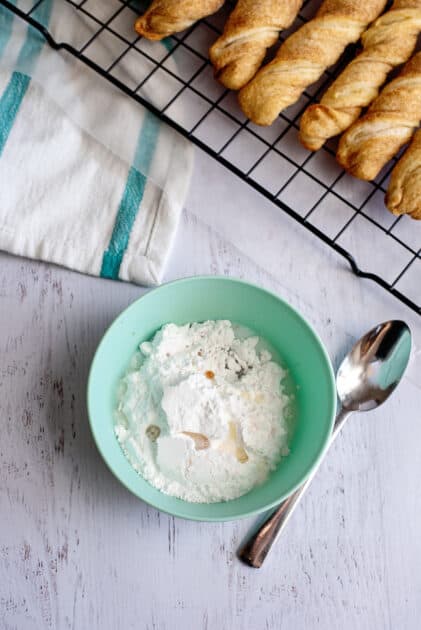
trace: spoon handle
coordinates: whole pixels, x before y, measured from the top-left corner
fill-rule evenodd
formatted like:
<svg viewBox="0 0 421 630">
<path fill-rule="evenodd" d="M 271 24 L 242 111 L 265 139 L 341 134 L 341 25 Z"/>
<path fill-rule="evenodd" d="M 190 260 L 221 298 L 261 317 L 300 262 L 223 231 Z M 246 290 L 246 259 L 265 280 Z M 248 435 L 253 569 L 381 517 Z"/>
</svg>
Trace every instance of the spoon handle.
<svg viewBox="0 0 421 630">
<path fill-rule="evenodd" d="M 269 551 L 280 535 L 298 503 L 308 487 L 311 483 L 320 465 L 324 458 L 322 458 L 304 484 L 301 486 L 281 503 L 274 513 L 272 513 L 253 536 L 249 540 L 239 554 L 240 559 L 250 566 L 257 568 L 261 567 Z M 329 448 L 340 431 L 343 425 L 351 412 L 341 409 L 337 415 L 327 449 Z"/>
</svg>

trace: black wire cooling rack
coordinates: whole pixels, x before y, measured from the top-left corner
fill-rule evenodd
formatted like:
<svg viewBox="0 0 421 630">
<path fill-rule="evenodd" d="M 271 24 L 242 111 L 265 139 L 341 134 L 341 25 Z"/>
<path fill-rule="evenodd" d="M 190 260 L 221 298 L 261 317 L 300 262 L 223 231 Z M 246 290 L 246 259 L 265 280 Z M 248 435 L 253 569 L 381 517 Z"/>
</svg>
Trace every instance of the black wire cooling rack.
<svg viewBox="0 0 421 630">
<path fill-rule="evenodd" d="M 66 51 L 91 68 L 189 139 L 250 185 L 347 260 L 355 275 L 374 281 L 417 313 L 421 315 L 421 226 L 407 217 L 395 218 L 385 209 L 383 199 L 392 165 L 374 182 L 362 182 L 347 175 L 336 165 L 334 145 L 327 146 L 313 155 L 300 146 L 297 135 L 299 117 L 310 101 L 317 99 L 347 60 L 347 53 L 335 69 L 326 73 L 319 82 L 305 93 L 297 104 L 284 112 L 271 127 L 258 127 L 245 119 L 237 105 L 235 95 L 222 87 L 213 78 L 206 50 L 220 33 L 226 13 L 221 12 L 197 24 L 188 30 L 165 41 L 165 46 L 137 37 L 133 29 L 134 20 L 142 4 L 133 0 L 108 0 L 102 3 L 95 0 L 58 0 L 70 4 L 91 27 L 92 35 L 81 45 L 76 46 L 70 41 L 56 41 L 51 33 L 36 19 L 37 11 L 44 0 L 21 0 L 17 6 L 8 0 L 0 0 L 1 4 L 41 32 L 52 48 Z M 294 28 L 314 14 L 316 2 L 309 0 L 304 4 Z M 153 104 L 148 98 L 154 93 Z"/>
</svg>

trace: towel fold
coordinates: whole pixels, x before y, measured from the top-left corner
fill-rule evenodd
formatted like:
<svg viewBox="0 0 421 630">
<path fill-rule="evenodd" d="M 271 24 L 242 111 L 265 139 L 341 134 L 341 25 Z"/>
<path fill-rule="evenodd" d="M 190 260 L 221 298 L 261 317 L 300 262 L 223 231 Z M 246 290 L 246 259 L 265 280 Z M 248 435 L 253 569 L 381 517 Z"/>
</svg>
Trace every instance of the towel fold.
<svg viewBox="0 0 421 630">
<path fill-rule="evenodd" d="M 0 248 L 12 253 L 52 262 L 86 273 L 148 285 L 159 283 L 173 241 L 190 176 L 192 163 L 192 146 L 146 110 L 76 61 L 51 50 L 37 32 L 25 26 L 4 7 L 0 8 Z M 62 1 L 42 0 L 32 16 L 49 27 L 57 37 L 57 28 L 62 28 L 65 18 L 68 32 L 80 38 L 87 26 L 81 24 L 79 14 Z M 57 94 L 60 80 L 65 87 Z M 104 51 L 104 42 L 100 41 L 100 51 Z"/>
</svg>

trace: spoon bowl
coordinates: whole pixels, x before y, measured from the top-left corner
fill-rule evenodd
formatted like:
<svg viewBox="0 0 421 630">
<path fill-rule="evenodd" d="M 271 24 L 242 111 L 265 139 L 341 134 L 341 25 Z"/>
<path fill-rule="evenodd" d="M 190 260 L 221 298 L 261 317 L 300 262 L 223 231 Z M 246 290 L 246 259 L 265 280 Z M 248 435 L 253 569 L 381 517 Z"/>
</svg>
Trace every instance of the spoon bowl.
<svg viewBox="0 0 421 630">
<path fill-rule="evenodd" d="M 350 411 L 369 411 L 381 405 L 391 394 L 399 383 L 406 368 L 409 360 L 411 349 L 411 334 L 409 328 L 403 321 L 393 320 L 381 324 L 372 329 L 357 342 L 345 358 L 339 368 L 336 379 L 337 391 L 343 409 Z"/>
</svg>

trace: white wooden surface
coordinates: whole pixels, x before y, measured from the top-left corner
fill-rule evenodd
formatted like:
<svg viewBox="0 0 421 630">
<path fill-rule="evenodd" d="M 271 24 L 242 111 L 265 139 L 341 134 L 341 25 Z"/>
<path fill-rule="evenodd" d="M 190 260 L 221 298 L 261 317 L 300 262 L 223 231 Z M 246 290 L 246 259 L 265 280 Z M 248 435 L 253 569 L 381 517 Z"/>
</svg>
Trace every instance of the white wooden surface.
<svg viewBox="0 0 421 630">
<path fill-rule="evenodd" d="M 421 494 L 420 489 L 421 453 L 420 375 L 415 368 L 387 406 L 373 414 L 353 418 L 333 447 L 313 485 L 265 567 L 256 571 L 241 565 L 234 554 L 255 520 L 212 525 L 176 520 L 147 507 L 119 485 L 100 459 L 89 432 L 85 407 L 85 387 L 90 360 L 101 335 L 118 312 L 143 292 L 137 287 L 85 277 L 56 267 L 1 255 L 0 280 L 0 630 L 58 629 L 239 630 L 321 629 L 414 630 L 421 626 Z M 167 272 L 167 279 L 202 273 L 238 276 L 273 289 L 303 311 L 321 333 L 336 363 L 359 334 L 375 323 L 394 316 L 407 319 L 420 338 L 421 320 L 374 285 L 355 279 L 341 261 L 248 188 L 198 153 L 194 181 Z"/>
</svg>

